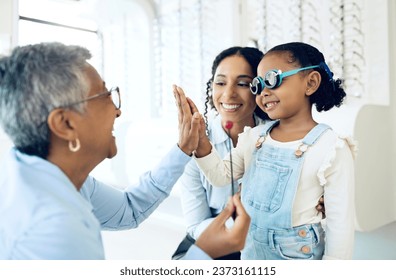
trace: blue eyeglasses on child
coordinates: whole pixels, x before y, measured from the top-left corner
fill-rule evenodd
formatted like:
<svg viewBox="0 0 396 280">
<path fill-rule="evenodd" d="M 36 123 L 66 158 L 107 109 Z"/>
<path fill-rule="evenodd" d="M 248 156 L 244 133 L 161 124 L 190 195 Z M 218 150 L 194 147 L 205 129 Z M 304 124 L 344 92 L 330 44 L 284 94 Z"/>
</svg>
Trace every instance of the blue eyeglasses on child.
<svg viewBox="0 0 396 280">
<path fill-rule="evenodd" d="M 250 84 L 250 88 L 251 92 L 255 95 L 260 94 L 265 87 L 272 89 L 279 87 L 281 85 L 283 78 L 294 75 L 301 71 L 310 69 L 317 68 L 320 66 L 318 65 L 313 65 L 315 66 L 310 66 L 291 70 L 283 73 L 282 70 L 276 69 L 269 70 L 264 76 L 264 78 L 263 78 L 259 76 L 255 77 Z"/>
</svg>

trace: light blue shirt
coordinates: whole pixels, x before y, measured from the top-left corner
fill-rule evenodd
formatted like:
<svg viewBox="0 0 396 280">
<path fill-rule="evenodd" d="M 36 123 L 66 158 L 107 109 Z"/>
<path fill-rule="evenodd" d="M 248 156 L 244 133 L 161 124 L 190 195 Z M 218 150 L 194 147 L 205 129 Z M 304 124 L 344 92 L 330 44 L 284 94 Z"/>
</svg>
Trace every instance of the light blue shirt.
<svg viewBox="0 0 396 280">
<path fill-rule="evenodd" d="M 123 191 L 110 187 L 96 180 L 92 177 L 87 178 L 79 193 L 67 176 L 55 165 L 41 158 L 24 154 L 12 149 L 5 157 L 0 166 L 0 259 L 105 259 L 100 230 L 105 229 L 115 230 L 122 229 L 135 228 L 154 211 L 157 207 L 169 194 L 173 186 L 182 173 L 186 164 L 190 161 L 190 157 L 185 154 L 175 145 L 155 168 L 141 176 L 139 182 Z M 188 258 L 193 259 L 206 259 L 210 258 L 195 245 L 189 253 Z"/>
</svg>

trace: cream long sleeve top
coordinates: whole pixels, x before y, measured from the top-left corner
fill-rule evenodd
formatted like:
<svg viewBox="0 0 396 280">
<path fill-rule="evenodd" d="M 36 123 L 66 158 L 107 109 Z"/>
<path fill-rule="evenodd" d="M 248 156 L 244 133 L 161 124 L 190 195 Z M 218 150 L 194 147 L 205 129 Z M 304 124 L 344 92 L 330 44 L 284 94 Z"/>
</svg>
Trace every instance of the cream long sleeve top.
<svg viewBox="0 0 396 280">
<path fill-rule="evenodd" d="M 306 153 L 292 212 L 292 226 L 321 222 L 322 216 L 315 208 L 321 195 L 325 197 L 326 218 L 325 223 L 326 239 L 324 259 L 351 259 L 353 251 L 355 210 L 354 201 L 354 158 L 356 154 L 356 145 L 352 139 L 338 136 L 333 130 L 327 130 L 314 145 L 310 146 Z M 261 125 L 254 128 L 246 127 L 243 133 L 239 135 L 238 144 L 232 151 L 234 180 L 241 178 L 251 163 L 252 155 L 256 143 L 263 126 Z M 221 187 L 230 183 L 230 163 L 228 154 L 222 159 L 213 147 L 211 153 L 205 157 L 199 158 L 194 157 L 199 167 L 213 186 Z M 272 139 L 269 134 L 265 140 L 267 144 L 296 150 L 301 143 L 301 140 L 289 142 L 280 142 Z"/>
</svg>

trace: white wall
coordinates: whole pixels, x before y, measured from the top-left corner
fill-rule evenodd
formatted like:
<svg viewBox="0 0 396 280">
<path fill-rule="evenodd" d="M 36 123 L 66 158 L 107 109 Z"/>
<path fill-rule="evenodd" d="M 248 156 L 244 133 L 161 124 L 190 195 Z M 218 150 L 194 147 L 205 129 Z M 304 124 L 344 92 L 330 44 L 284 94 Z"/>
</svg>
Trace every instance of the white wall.
<svg viewBox="0 0 396 280">
<path fill-rule="evenodd" d="M 395 166 L 395 157 L 390 156 L 396 154 L 396 149 L 394 145 L 396 125 L 393 113 L 396 109 L 394 81 L 391 74 L 394 69 L 394 62 L 395 56 L 394 49 L 395 31 L 394 27 L 395 1 L 364 1 L 363 29 L 365 42 L 365 57 L 366 69 L 364 76 L 365 90 L 360 97 L 349 97 L 347 105 L 338 110 L 332 110 L 325 119 L 328 123 L 333 123 L 336 128 L 347 128 L 346 132 L 354 137 L 358 144 L 358 154 L 355 165 L 356 179 L 356 221 L 357 229 L 361 231 L 369 231 L 377 229 L 396 220 L 396 202 L 395 198 L 396 187 L 395 182 L 396 178 L 394 170 Z"/>
<path fill-rule="evenodd" d="M 0 3 L 0 55 L 8 54 L 14 44 L 15 36 L 12 35 L 16 33 L 15 27 L 17 6 L 17 1 L 13 0 L 1 0 Z M 11 147 L 11 142 L 7 136 L 4 133 L 0 127 L 0 160 L 4 153 Z"/>
<path fill-rule="evenodd" d="M 388 1 L 392 3 L 390 3 L 388 8 L 389 16 L 389 37 L 390 61 L 390 66 L 389 70 L 390 80 L 390 101 L 392 105 L 392 109 L 389 116 L 392 121 L 393 119 L 393 126 L 390 128 L 391 132 L 392 145 L 393 149 L 391 153 L 387 156 L 393 158 L 392 167 L 392 178 L 390 183 L 393 187 L 394 211 L 394 219 L 396 219 L 396 164 L 396 150 L 395 146 L 396 134 L 396 126 L 395 122 L 396 118 L 396 78 L 395 80 L 396 74 L 396 1 Z"/>
<path fill-rule="evenodd" d="M 396 124 L 395 119 L 396 101 L 395 97 L 396 91 L 394 79 L 395 69 L 395 19 L 395 1 L 382 1 L 380 7 L 376 1 L 371 10 L 371 23 L 366 36 L 372 40 L 367 43 L 371 46 L 368 61 L 376 65 L 368 77 L 369 92 L 372 102 L 367 102 L 358 112 L 354 128 L 354 135 L 359 142 L 359 155 L 356 162 L 356 198 L 357 224 L 360 230 L 372 230 L 396 220 L 396 179 L 395 166 L 396 160 L 394 156 L 396 154 L 395 141 Z M 387 77 L 388 84 L 380 85 L 383 80 L 380 76 Z"/>
<path fill-rule="evenodd" d="M 15 43 L 16 32 L 17 32 L 15 23 L 17 19 L 17 10 L 18 0 L 2 0 L 0 3 L 0 55 L 3 54 L 8 53 L 10 49 Z"/>
</svg>

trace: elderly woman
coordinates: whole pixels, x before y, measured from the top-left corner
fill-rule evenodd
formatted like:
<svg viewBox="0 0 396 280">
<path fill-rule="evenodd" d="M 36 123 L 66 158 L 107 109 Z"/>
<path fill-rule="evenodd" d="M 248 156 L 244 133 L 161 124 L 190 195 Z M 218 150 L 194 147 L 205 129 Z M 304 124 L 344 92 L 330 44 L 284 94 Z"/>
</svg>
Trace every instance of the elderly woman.
<svg viewBox="0 0 396 280">
<path fill-rule="evenodd" d="M 91 56 L 87 49 L 77 46 L 68 46 L 58 43 L 43 43 L 16 48 L 11 55 L 0 59 L 0 124 L 13 142 L 14 146 L 0 164 L 0 259 L 104 259 L 104 253 L 100 231 L 104 229 L 124 229 L 136 227 L 153 212 L 156 208 L 169 194 L 174 184 L 182 173 L 198 143 L 198 130 L 201 118 L 195 107 L 192 118 L 188 113 L 181 122 L 179 141 L 153 170 L 142 175 L 138 184 L 119 191 L 96 180 L 88 175 L 102 160 L 116 156 L 117 150 L 115 139 L 112 133 L 115 119 L 121 116 L 121 105 L 120 92 L 117 87 L 109 89 L 96 71 L 87 61 Z M 214 222 L 190 250 L 185 258 L 214 258 L 242 248 L 250 219 L 241 205 L 238 197 L 234 196 L 227 208 Z M 225 222 L 235 210 L 237 214 L 236 224 L 231 230 L 225 230 Z M 183 110 L 191 110 L 186 98 L 176 99 Z"/>
</svg>

